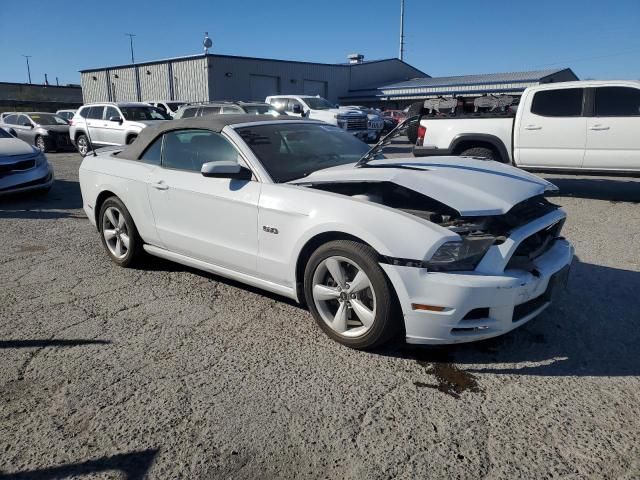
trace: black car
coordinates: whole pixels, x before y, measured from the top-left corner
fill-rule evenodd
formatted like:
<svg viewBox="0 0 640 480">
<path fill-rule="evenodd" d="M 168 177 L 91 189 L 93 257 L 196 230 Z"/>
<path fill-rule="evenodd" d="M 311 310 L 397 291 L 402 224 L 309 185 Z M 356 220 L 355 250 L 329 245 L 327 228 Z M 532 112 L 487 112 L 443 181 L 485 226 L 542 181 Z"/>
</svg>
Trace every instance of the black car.
<svg viewBox="0 0 640 480">
<path fill-rule="evenodd" d="M 0 122 L 0 126 L 15 136 L 38 148 L 42 151 L 49 152 L 47 151 L 73 150 L 74 148 L 70 141 L 69 134 L 69 125 L 66 120 L 53 113 L 37 112 L 16 112 L 8 115 Z"/>
</svg>

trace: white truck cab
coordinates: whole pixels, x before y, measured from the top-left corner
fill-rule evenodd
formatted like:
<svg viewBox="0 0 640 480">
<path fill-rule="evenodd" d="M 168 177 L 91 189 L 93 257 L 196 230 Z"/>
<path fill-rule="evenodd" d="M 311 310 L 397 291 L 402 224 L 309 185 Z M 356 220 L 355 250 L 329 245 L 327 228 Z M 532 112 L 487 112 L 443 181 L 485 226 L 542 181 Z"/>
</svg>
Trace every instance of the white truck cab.
<svg viewBox="0 0 640 480">
<path fill-rule="evenodd" d="M 285 112 L 289 115 L 301 116 L 335 125 L 347 131 L 364 140 L 374 140 L 376 134 L 368 129 L 368 118 L 365 113 L 357 110 L 345 110 L 338 108 L 327 100 L 319 96 L 299 95 L 275 95 L 277 96 L 267 96 L 265 102 L 274 106 L 278 111 Z"/>
<path fill-rule="evenodd" d="M 528 88 L 523 93 L 515 114 L 499 113 L 493 115 L 457 114 L 434 116 L 424 115 L 420 122 L 414 155 L 419 156 L 444 155 L 466 155 L 487 157 L 524 168 L 624 172 L 640 172 L 640 81 L 581 81 L 546 84 Z"/>
</svg>

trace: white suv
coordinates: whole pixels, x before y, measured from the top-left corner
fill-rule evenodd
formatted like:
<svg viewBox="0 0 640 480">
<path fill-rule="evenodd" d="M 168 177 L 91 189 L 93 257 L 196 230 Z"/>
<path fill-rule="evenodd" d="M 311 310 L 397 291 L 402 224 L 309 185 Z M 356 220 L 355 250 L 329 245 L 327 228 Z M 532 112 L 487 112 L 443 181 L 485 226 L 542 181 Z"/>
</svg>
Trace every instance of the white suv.
<svg viewBox="0 0 640 480">
<path fill-rule="evenodd" d="M 99 103 L 84 105 L 76 113 L 72 119 L 69 133 L 71 141 L 76 147 L 81 155 L 85 156 L 89 151 L 97 147 L 130 144 L 135 140 L 142 129 L 157 122 L 172 119 L 168 115 L 159 109 L 146 103 L 134 102 L 126 103 Z"/>
<path fill-rule="evenodd" d="M 279 95 L 275 96 L 268 96 L 265 101 L 273 106 L 279 111 L 285 112 L 289 115 L 306 117 L 311 119 L 323 121 L 337 126 L 353 134 L 363 140 L 367 140 L 371 141 L 375 139 L 375 132 L 368 130 L 368 118 L 366 114 L 357 110 L 345 110 L 337 108 L 324 98 L 317 96 L 293 95 Z"/>
</svg>

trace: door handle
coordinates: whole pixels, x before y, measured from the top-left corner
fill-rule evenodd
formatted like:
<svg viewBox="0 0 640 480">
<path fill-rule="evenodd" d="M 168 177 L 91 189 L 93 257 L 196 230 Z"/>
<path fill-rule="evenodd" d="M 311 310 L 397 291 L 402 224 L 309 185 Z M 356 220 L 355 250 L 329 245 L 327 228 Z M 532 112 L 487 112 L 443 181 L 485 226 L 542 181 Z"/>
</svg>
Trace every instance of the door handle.
<svg viewBox="0 0 640 480">
<path fill-rule="evenodd" d="M 150 185 L 154 188 L 158 190 L 168 190 L 169 186 L 164 183 L 164 181 L 161 181 Z"/>
<path fill-rule="evenodd" d="M 609 130 L 610 128 L 609 126 L 605 126 L 598 124 L 597 124 L 590 127 L 590 130 L 598 131 L 603 130 Z"/>
<path fill-rule="evenodd" d="M 542 128 L 541 126 L 533 125 L 528 125 L 524 127 L 526 131 L 527 130 L 541 130 Z"/>
</svg>

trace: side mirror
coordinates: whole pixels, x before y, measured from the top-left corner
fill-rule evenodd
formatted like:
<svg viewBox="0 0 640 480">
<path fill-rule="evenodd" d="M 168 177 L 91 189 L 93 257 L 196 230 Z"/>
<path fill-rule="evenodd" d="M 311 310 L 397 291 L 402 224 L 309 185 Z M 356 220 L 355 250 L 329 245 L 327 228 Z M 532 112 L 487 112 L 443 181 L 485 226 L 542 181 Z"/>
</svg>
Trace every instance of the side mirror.
<svg viewBox="0 0 640 480">
<path fill-rule="evenodd" d="M 299 104 L 294 104 L 292 108 L 292 113 L 297 114 L 302 114 L 303 112 L 302 106 Z"/>
<path fill-rule="evenodd" d="M 221 178 L 226 178 L 242 180 L 250 180 L 252 177 L 252 172 L 248 169 L 233 161 L 215 161 L 204 163 L 201 168 L 201 174 L 206 177 Z"/>
<path fill-rule="evenodd" d="M 29 128 L 33 128 L 33 126 L 30 122 L 26 121 L 24 122 L 23 122 L 22 126 L 29 127 Z"/>
<path fill-rule="evenodd" d="M 111 116 L 113 117 L 109 117 L 109 121 L 114 122 L 122 123 L 122 118 L 119 116 Z"/>
</svg>

